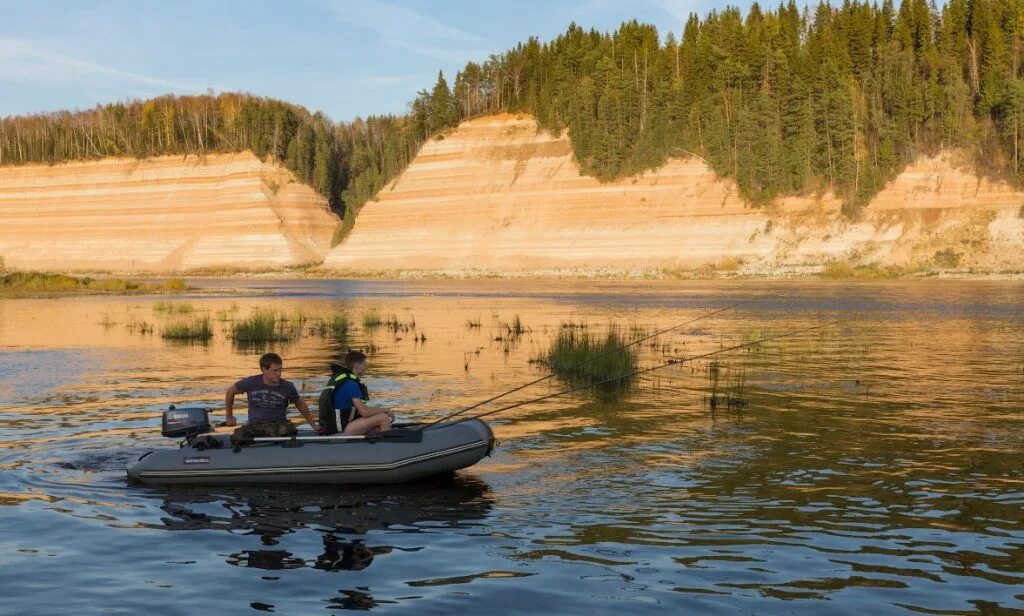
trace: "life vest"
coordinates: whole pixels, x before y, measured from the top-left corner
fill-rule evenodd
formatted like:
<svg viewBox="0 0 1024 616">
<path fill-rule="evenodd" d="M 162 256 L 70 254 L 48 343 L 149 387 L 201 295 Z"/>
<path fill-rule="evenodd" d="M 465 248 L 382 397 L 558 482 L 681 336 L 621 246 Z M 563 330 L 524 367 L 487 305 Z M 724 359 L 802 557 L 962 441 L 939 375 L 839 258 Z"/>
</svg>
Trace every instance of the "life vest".
<svg viewBox="0 0 1024 616">
<path fill-rule="evenodd" d="M 357 410 L 350 400 L 341 408 L 335 408 L 334 400 L 336 391 L 349 379 L 354 380 L 360 388 L 361 400 L 369 401 L 369 393 L 366 386 L 357 375 L 352 372 L 345 366 L 336 366 L 337 370 L 321 393 L 318 402 L 319 425 L 323 434 L 333 434 L 342 432 L 350 421 L 355 418 Z"/>
</svg>

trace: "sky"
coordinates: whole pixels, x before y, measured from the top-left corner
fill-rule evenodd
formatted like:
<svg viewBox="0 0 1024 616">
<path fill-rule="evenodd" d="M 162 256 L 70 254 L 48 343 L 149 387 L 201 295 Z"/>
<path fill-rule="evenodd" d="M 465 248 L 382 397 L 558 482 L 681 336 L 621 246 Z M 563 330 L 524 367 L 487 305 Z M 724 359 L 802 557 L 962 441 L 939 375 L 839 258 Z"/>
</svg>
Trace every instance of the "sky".
<svg viewBox="0 0 1024 616">
<path fill-rule="evenodd" d="M 0 0 L 0 117 L 65 109 L 86 109 L 98 104 L 173 94 L 238 91 L 294 102 L 341 122 L 382 113 L 403 114 L 419 89 L 431 89 L 441 69 L 451 85 L 456 72 L 470 60 L 481 62 L 535 35 L 545 42 L 564 32 L 571 22 L 609 32 L 630 18 L 655 25 L 663 36 L 671 30 L 678 37 L 688 13 L 702 15 L 727 3 L 720 0 L 509 0 L 500 3 L 483 0 L 419 0 L 165 1 L 96 1 Z M 728 2 L 745 10 L 751 0 Z"/>
</svg>

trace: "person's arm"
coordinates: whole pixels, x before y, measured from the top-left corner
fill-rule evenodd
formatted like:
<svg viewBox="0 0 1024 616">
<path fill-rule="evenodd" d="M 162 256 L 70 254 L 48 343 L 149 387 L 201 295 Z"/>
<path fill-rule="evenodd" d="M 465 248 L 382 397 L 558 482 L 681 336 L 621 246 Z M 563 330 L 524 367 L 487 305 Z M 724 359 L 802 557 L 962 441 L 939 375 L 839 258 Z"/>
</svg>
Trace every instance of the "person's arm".
<svg viewBox="0 0 1024 616">
<path fill-rule="evenodd" d="M 387 414 L 394 421 L 394 414 L 388 409 L 384 407 L 375 407 L 366 405 L 364 401 L 360 398 L 353 398 L 352 401 L 360 416 L 367 417 L 383 413 Z"/>
<path fill-rule="evenodd" d="M 296 406 L 307 422 L 314 431 L 318 431 L 319 427 L 317 421 L 313 417 L 305 401 L 299 396 L 294 402 Z"/>
<path fill-rule="evenodd" d="M 233 408 L 235 396 L 240 393 L 235 384 L 226 389 L 225 400 L 225 420 L 224 425 L 229 426 L 236 426 L 236 420 L 233 414 Z"/>
</svg>

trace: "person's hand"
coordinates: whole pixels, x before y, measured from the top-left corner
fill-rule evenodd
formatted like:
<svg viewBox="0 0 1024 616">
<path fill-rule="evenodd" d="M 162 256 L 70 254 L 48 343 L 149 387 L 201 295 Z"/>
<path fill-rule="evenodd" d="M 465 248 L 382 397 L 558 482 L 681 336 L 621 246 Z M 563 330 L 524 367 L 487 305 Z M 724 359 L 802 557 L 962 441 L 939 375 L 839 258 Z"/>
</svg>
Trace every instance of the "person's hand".
<svg viewBox="0 0 1024 616">
<path fill-rule="evenodd" d="M 229 427 L 237 425 L 236 424 L 236 420 L 234 416 L 230 416 L 225 418 L 225 420 L 223 424 L 225 426 L 229 426 Z"/>
</svg>

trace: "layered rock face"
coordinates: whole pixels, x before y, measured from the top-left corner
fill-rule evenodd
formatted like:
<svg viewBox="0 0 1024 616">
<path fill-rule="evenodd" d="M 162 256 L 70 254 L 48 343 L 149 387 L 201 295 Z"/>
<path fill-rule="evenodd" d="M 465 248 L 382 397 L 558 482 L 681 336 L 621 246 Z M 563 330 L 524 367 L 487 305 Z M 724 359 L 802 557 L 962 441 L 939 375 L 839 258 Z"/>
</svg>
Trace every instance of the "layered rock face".
<svg viewBox="0 0 1024 616">
<path fill-rule="evenodd" d="M 266 269 L 321 262 L 330 248 L 331 238 L 338 222 L 323 199 L 310 188 L 297 182 L 287 170 L 261 161 L 250 153 L 179 157 L 171 156 L 143 160 L 111 159 L 55 165 L 0 167 L 0 254 L 8 266 L 48 270 L 185 271 L 205 268 Z"/>
<path fill-rule="evenodd" d="M 1005 184 L 981 179 L 961 169 L 951 152 L 917 161 L 873 200 L 857 223 L 842 218 L 835 198 L 788 198 L 758 209 L 745 204 L 732 181 L 721 179 L 699 158 L 673 159 L 658 170 L 606 184 L 580 174 L 567 135 L 540 133 L 531 117 L 505 114 L 470 120 L 442 138 L 429 141 L 406 171 L 364 207 L 349 238 L 326 256 L 325 267 L 356 272 L 403 270 L 524 272 L 573 271 L 582 273 L 625 272 L 716 266 L 769 274 L 820 267 L 824 262 L 842 260 L 857 264 L 979 267 L 992 270 L 1024 268 L 1024 223 L 1020 209 L 1024 195 Z"/>
</svg>

